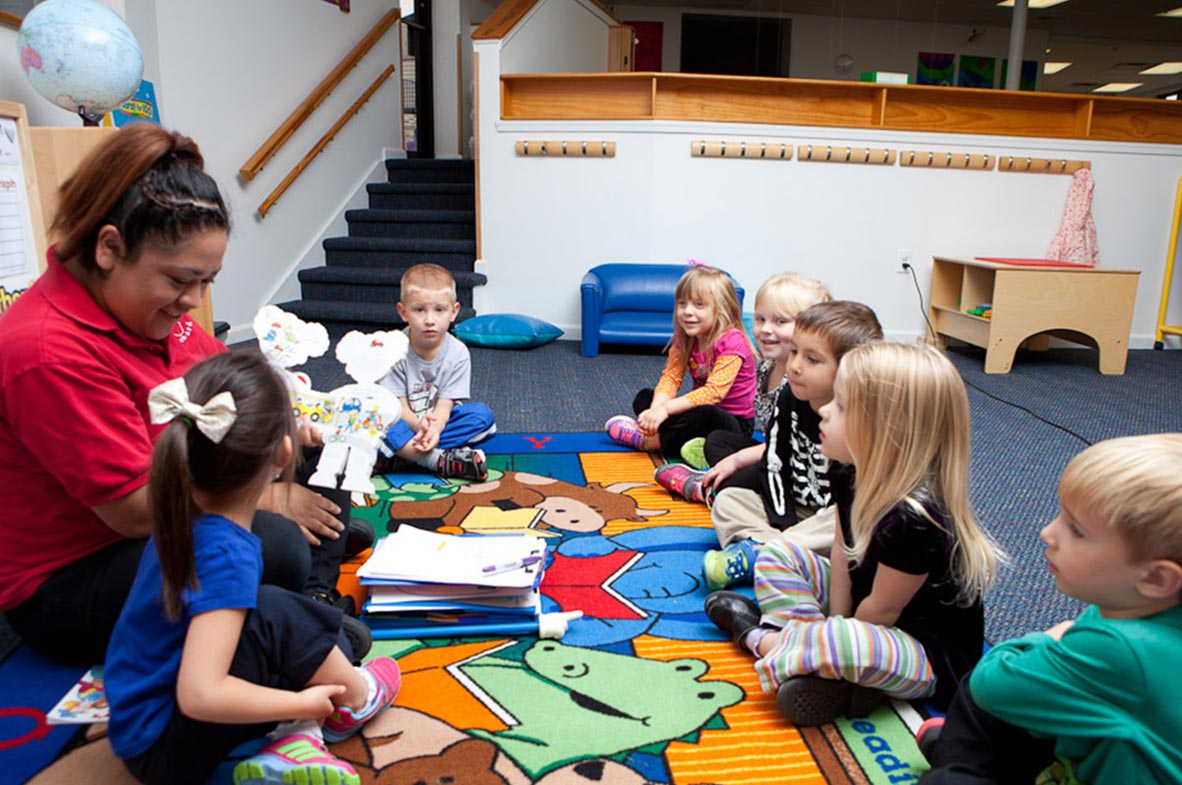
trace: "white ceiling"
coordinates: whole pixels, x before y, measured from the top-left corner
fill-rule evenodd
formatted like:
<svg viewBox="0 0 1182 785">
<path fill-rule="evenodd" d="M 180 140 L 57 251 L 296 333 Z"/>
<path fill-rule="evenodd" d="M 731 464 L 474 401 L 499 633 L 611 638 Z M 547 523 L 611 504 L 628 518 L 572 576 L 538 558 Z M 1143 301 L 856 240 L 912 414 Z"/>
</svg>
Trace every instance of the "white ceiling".
<svg viewBox="0 0 1182 785">
<path fill-rule="evenodd" d="M 1058 92 L 1090 92 L 1095 85 L 1110 82 L 1145 82 L 1145 86 L 1121 95 L 1155 97 L 1182 88 L 1182 75 L 1144 76 L 1137 71 L 1163 61 L 1182 61 L 1182 19 L 1155 16 L 1159 12 L 1182 6 L 1182 0 L 1072 0 L 1050 8 L 1028 10 L 1027 28 L 1047 32 L 1051 51 L 1044 59 L 1074 62 L 1071 67 L 1055 75 L 1040 75 L 1039 90 Z M 641 5 L 685 8 L 704 7 L 789 16 L 793 14 L 1008 28 L 1014 9 L 996 6 L 997 0 L 638 0 Z"/>
</svg>

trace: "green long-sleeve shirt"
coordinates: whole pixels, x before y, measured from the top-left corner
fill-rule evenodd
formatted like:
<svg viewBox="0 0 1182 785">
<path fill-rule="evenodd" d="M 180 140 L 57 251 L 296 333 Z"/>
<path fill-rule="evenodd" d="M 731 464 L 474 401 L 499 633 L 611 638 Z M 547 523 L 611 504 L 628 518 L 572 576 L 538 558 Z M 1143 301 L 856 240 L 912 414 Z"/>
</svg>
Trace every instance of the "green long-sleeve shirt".
<svg viewBox="0 0 1182 785">
<path fill-rule="evenodd" d="M 1090 785 L 1120 785 L 1182 782 L 1182 691 L 1179 673 L 1182 651 L 1182 606 L 1140 619 L 1106 619 L 1091 605 L 1058 642 L 1044 633 L 1034 633 L 996 645 L 983 657 L 970 676 L 974 702 L 991 714 L 1040 736 L 1056 738 L 1056 755 L 1071 764 L 1075 780 Z"/>
</svg>

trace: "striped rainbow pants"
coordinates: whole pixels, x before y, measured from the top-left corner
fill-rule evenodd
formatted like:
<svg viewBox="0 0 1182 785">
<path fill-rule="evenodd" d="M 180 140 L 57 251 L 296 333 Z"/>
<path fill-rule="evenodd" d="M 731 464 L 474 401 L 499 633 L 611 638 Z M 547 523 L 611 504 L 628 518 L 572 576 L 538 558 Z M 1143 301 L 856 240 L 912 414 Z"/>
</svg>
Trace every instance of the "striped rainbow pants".
<svg viewBox="0 0 1182 785">
<path fill-rule="evenodd" d="M 772 692 L 791 676 L 812 674 L 829 679 L 840 679 L 881 690 L 889 696 L 909 700 L 933 693 L 936 680 L 924 648 L 914 637 L 899 629 L 848 618 L 827 616 L 830 563 L 828 559 L 781 537 L 763 545 L 754 568 L 755 597 L 762 612 L 762 626 L 779 628 L 774 648 L 754 664 L 764 692 Z"/>
</svg>

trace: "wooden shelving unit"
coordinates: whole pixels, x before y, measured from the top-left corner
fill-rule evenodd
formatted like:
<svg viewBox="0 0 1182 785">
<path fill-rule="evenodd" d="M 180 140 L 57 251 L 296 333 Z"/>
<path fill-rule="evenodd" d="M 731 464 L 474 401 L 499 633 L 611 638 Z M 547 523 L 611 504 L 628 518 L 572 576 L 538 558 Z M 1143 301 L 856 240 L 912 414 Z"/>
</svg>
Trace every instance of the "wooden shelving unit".
<svg viewBox="0 0 1182 785">
<path fill-rule="evenodd" d="M 1102 374 L 1123 374 L 1126 362 L 1129 334 L 1135 301 L 1139 271 L 1108 268 L 1073 268 L 1008 265 L 983 260 L 936 257 L 933 262 L 929 307 L 934 332 L 986 349 L 985 373 L 1007 373 L 1011 368 L 1016 350 L 1022 342 L 1031 341 L 1030 348 L 1047 349 L 1050 336 L 1096 346 L 1099 352 L 1099 368 Z M 993 306 L 990 318 L 969 314 L 966 310 L 985 304 Z"/>
<path fill-rule="evenodd" d="M 679 120 L 813 126 L 1177 144 L 1182 143 L 1182 103 L 1148 99 L 908 85 L 885 85 L 864 82 L 720 76 L 669 73 L 515 74 L 501 76 L 503 120 Z"/>
</svg>

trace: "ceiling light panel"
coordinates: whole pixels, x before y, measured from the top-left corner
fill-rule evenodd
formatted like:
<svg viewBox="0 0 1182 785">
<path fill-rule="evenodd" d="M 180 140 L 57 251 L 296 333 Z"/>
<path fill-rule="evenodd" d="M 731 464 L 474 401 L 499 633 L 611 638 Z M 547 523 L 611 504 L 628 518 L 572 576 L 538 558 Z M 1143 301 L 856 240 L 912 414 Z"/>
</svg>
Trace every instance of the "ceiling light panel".
<svg viewBox="0 0 1182 785">
<path fill-rule="evenodd" d="M 1112 82 L 1095 87 L 1093 92 L 1100 93 L 1122 93 L 1143 86 L 1143 82 Z"/>
<path fill-rule="evenodd" d="M 1182 73 L 1182 62 L 1164 62 L 1138 72 L 1144 75 L 1170 75 Z"/>
</svg>

